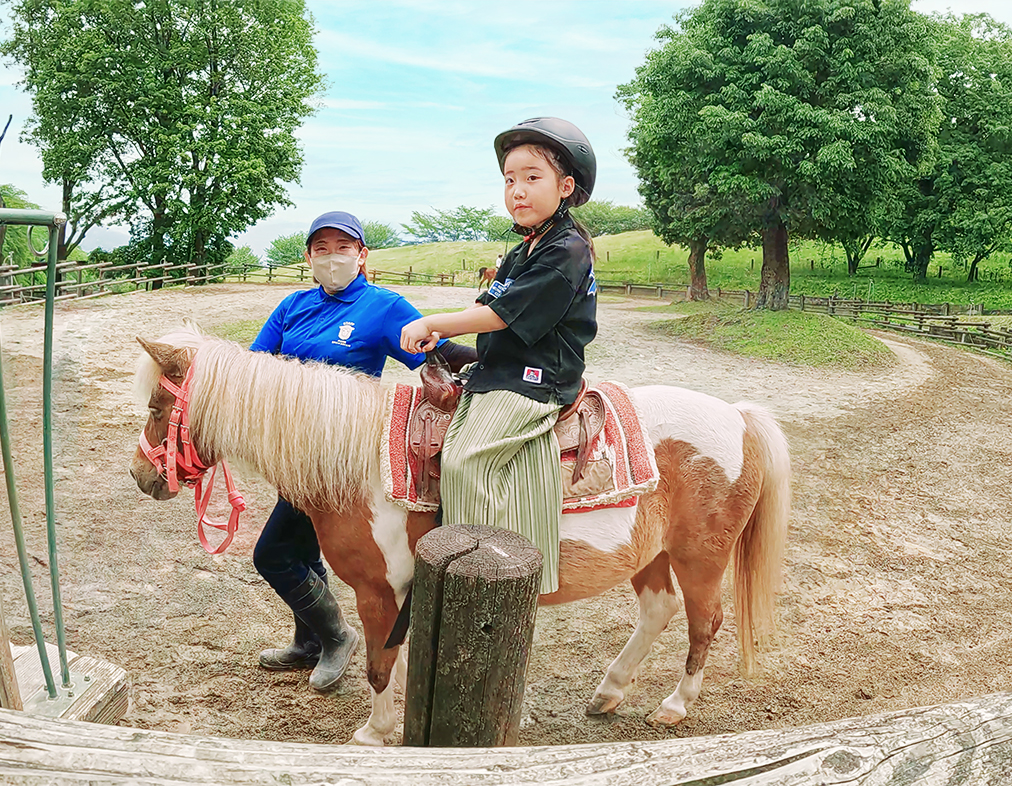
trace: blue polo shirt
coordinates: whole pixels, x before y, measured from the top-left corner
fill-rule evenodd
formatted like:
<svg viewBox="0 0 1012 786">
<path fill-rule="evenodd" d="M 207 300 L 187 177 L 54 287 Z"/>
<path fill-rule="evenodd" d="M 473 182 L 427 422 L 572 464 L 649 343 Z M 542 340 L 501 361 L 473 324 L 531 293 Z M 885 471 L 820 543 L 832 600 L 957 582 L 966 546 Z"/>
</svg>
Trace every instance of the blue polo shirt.
<svg viewBox="0 0 1012 786">
<path fill-rule="evenodd" d="M 392 357 L 411 369 L 417 368 L 425 359 L 424 354 L 405 353 L 399 346 L 402 327 L 421 316 L 420 312 L 400 295 L 369 283 L 364 275 L 359 275 L 347 288 L 331 296 L 322 287 L 294 292 L 281 302 L 263 326 L 249 349 L 283 355 L 303 360 L 317 360 L 353 369 L 380 378 L 387 357 Z"/>
</svg>

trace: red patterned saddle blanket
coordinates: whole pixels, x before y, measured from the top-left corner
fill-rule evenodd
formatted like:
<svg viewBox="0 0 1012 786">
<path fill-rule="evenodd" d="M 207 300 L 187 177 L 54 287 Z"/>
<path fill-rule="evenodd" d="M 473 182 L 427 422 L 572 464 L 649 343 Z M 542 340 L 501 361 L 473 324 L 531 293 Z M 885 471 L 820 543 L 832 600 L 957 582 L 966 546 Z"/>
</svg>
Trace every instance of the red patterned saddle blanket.
<svg viewBox="0 0 1012 786">
<path fill-rule="evenodd" d="M 613 382 L 605 382 L 588 389 L 575 412 L 554 426 L 559 443 L 563 488 L 563 513 L 585 512 L 594 509 L 635 505 L 637 496 L 657 488 L 658 474 L 652 450 L 626 386 Z M 388 390 L 381 448 L 381 470 L 386 498 L 413 511 L 434 511 L 439 505 L 439 451 L 456 407 L 456 397 L 444 385 L 434 389 L 423 370 L 424 388 L 398 384 Z"/>
</svg>

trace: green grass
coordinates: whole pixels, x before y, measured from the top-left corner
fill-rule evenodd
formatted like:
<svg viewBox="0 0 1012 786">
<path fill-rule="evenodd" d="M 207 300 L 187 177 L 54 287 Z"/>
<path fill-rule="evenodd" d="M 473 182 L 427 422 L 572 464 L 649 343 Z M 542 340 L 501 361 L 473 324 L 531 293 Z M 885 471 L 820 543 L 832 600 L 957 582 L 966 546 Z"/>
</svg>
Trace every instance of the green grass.
<svg viewBox="0 0 1012 786">
<path fill-rule="evenodd" d="M 649 328 L 664 335 L 740 355 L 773 360 L 801 366 L 839 368 L 857 370 L 886 365 L 891 362 L 892 354 L 884 345 L 853 326 L 828 316 L 809 312 L 788 311 L 774 312 L 736 309 L 718 304 L 686 303 L 651 310 L 686 314 L 680 318 L 655 322 Z"/>
<path fill-rule="evenodd" d="M 873 246 L 855 277 L 848 277 L 842 248 L 807 240 L 791 245 L 791 293 L 815 296 L 828 296 L 908 303 L 983 304 L 985 308 L 1012 310 L 1012 264 L 1006 254 L 982 263 L 981 274 L 985 281 L 966 283 L 966 270 L 944 253 L 935 254 L 926 283 L 914 285 L 911 275 L 903 269 L 901 249 L 884 244 Z M 688 284 L 687 251 L 679 247 L 668 247 L 648 230 L 594 238 L 598 259 L 595 267 L 598 278 L 603 281 L 680 285 Z M 506 248 L 504 243 L 461 242 L 429 244 L 371 251 L 368 263 L 371 268 L 401 272 L 411 269 L 415 272 L 434 274 L 466 269 L 470 271 L 492 264 L 497 253 Z M 762 259 L 761 249 L 724 251 L 719 259 L 709 256 L 705 259 L 709 289 L 758 290 Z M 874 268 L 875 258 L 881 257 L 880 265 Z"/>
<path fill-rule="evenodd" d="M 252 343 L 263 324 L 263 321 L 245 320 L 225 323 L 207 329 L 207 333 L 247 346 Z"/>
</svg>

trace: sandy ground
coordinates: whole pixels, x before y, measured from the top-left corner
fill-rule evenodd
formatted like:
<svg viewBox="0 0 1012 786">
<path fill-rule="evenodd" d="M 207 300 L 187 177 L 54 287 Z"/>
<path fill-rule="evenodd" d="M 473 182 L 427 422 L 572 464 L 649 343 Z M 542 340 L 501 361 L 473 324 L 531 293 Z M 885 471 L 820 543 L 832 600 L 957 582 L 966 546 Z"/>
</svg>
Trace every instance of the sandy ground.
<svg viewBox="0 0 1012 786">
<path fill-rule="evenodd" d="M 1012 583 L 1009 412 L 1012 398 L 1010 366 L 951 348 L 876 333 L 895 353 L 893 365 L 868 374 L 814 371 L 720 354 L 664 338 L 647 328 L 660 315 L 634 311 L 648 300 L 602 302 L 599 339 L 589 348 L 589 378 L 638 383 L 688 386 L 732 401 L 746 399 L 766 405 L 778 416 L 792 444 L 794 509 L 780 608 L 781 637 L 757 680 L 739 677 L 731 607 L 710 656 L 702 695 L 684 723 L 672 730 L 655 730 L 643 722 L 678 680 L 686 652 L 685 614 L 678 614 L 661 636 L 624 705 L 609 719 L 588 719 L 583 711 L 604 670 L 634 629 L 637 605 L 630 587 L 617 588 L 596 599 L 539 611 L 520 743 L 534 745 L 699 735 L 808 724 L 1010 689 Z M 291 617 L 252 567 L 251 549 L 274 500 L 274 491 L 253 477 L 240 480 L 249 508 L 242 532 L 226 555 L 209 558 L 197 545 L 190 494 L 162 504 L 141 496 L 126 471 L 144 416 L 129 397 L 137 334 L 153 339 L 190 315 L 207 327 L 239 320 L 263 320 L 290 289 L 282 286 L 226 285 L 142 293 L 58 305 L 54 389 L 59 558 L 69 648 L 120 664 L 132 675 L 131 707 L 122 725 L 220 736 L 314 742 L 344 742 L 368 715 L 368 693 L 361 650 L 337 693 L 322 697 L 307 690 L 307 673 L 267 673 L 255 666 L 258 650 L 287 641 Z M 4 366 L 21 501 L 38 596 L 49 609 L 41 448 L 42 309 L 33 305 L 0 311 Z M 10 526 L 0 526 L 0 586 L 15 644 L 32 639 Z M 463 289 L 403 289 L 419 308 L 467 305 L 473 293 Z M 390 368 L 386 379 L 412 382 L 415 374 Z M 341 600 L 356 625 L 350 593 L 342 587 Z M 45 613 L 47 638 L 54 641 L 51 612 Z"/>
</svg>

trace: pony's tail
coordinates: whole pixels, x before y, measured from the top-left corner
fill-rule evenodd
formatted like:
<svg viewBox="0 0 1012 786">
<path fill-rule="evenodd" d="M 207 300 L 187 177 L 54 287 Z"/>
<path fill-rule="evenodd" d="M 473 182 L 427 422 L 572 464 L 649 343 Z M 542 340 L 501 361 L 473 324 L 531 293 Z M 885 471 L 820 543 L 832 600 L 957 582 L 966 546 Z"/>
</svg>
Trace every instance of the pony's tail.
<svg viewBox="0 0 1012 786">
<path fill-rule="evenodd" d="M 776 632 L 775 601 L 781 585 L 781 569 L 791 507 L 791 469 L 787 440 L 773 417 L 766 409 L 754 404 L 740 403 L 735 405 L 745 419 L 747 431 L 753 436 L 762 455 L 763 476 L 757 503 L 735 547 L 734 602 L 738 642 L 744 674 L 751 675 L 756 671 L 758 649 L 762 648 Z"/>
</svg>

